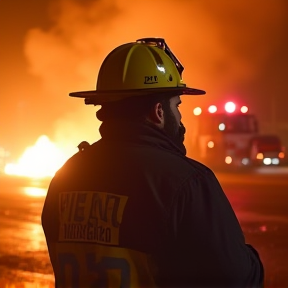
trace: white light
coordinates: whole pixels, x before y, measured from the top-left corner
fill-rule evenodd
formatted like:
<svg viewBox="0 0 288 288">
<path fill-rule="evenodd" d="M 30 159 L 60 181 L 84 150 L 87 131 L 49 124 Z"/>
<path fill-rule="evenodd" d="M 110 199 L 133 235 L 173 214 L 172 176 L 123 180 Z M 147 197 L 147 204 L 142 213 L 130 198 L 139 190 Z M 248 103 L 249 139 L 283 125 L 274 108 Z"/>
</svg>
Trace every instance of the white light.
<svg viewBox="0 0 288 288">
<path fill-rule="evenodd" d="M 211 105 L 210 107 L 209 105 L 208 111 L 211 113 L 215 113 L 217 111 L 217 107 L 215 105 Z"/>
<path fill-rule="evenodd" d="M 229 113 L 233 113 L 235 111 L 236 107 L 236 105 L 232 102 L 227 102 L 225 105 L 225 110 Z"/>
<path fill-rule="evenodd" d="M 247 113 L 248 111 L 248 107 L 246 106 L 242 106 L 240 110 L 242 113 Z"/>
<path fill-rule="evenodd" d="M 278 158 L 273 158 L 272 161 L 273 166 L 274 165 L 278 165 L 280 161 L 279 160 Z"/>
<path fill-rule="evenodd" d="M 226 124 L 222 123 L 221 124 L 220 123 L 218 127 L 220 131 L 224 131 L 225 129 L 225 125 Z"/>
<path fill-rule="evenodd" d="M 248 165 L 249 163 L 249 159 L 247 158 L 243 158 L 242 161 L 243 166 L 244 165 Z"/>
<path fill-rule="evenodd" d="M 194 115 L 196 115 L 197 116 L 201 114 L 202 113 L 202 109 L 200 107 L 196 107 L 196 109 L 195 107 L 193 111 Z"/>
<path fill-rule="evenodd" d="M 271 158 L 265 158 L 264 157 L 263 162 L 265 165 L 270 165 L 272 162 Z"/>
</svg>

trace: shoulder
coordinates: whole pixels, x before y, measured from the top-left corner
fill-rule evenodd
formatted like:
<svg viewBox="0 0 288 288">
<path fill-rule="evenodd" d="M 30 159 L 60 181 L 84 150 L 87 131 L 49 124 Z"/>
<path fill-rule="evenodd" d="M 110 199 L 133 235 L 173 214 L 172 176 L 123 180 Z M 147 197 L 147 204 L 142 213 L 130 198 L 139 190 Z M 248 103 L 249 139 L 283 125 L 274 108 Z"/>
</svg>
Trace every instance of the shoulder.
<svg viewBox="0 0 288 288">
<path fill-rule="evenodd" d="M 203 164 L 190 158 L 186 157 L 184 161 L 189 168 L 189 173 L 179 189 L 176 197 L 182 197 L 191 199 L 197 197 L 211 197 L 207 195 L 213 195 L 213 198 L 220 195 L 224 195 L 224 192 L 215 174 L 210 168 Z"/>
<path fill-rule="evenodd" d="M 205 181 L 213 179 L 216 179 L 216 177 L 214 173 L 210 168 L 203 164 L 195 160 L 185 156 L 185 157 L 182 158 L 182 165 L 184 164 L 190 172 L 190 176 L 189 179 L 186 180 L 190 181 L 194 181 L 197 179 Z"/>
<path fill-rule="evenodd" d="M 69 158 L 67 160 L 62 166 L 56 173 L 55 176 L 58 175 L 67 174 L 67 172 L 71 173 L 75 170 L 79 171 L 79 167 L 83 165 L 87 165 L 89 160 L 90 157 L 91 159 L 91 152 L 92 154 L 94 149 L 95 151 L 95 146 L 99 146 L 99 144 L 100 140 L 96 142 L 91 144 L 90 145 L 87 141 L 83 141 L 77 145 L 78 151 L 73 155 Z"/>
</svg>

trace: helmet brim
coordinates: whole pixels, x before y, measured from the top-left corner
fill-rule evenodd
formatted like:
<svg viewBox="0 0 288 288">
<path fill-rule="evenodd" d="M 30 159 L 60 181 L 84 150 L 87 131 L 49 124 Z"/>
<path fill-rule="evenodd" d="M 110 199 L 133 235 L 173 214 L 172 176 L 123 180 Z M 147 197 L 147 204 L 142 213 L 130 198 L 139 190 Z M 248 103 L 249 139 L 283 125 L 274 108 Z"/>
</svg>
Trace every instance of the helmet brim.
<svg viewBox="0 0 288 288">
<path fill-rule="evenodd" d="M 131 97 L 155 95 L 165 95 L 169 96 L 184 95 L 203 95 L 207 93 L 203 90 L 186 87 L 171 87 L 167 88 L 159 88 L 141 89 L 119 90 L 114 90 L 106 91 L 96 90 L 84 91 L 72 92 L 68 95 L 72 97 L 85 98 L 85 104 L 100 104 L 108 102 L 118 101 L 126 98 Z"/>
</svg>

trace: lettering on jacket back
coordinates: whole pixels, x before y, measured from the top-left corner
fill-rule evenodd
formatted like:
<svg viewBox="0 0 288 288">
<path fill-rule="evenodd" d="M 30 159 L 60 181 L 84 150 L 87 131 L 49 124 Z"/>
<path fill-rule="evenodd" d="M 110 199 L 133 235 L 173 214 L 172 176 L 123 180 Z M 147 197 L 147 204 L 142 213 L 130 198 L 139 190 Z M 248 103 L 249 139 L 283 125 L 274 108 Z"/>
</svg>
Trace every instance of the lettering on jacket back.
<svg viewBox="0 0 288 288">
<path fill-rule="evenodd" d="M 124 210 L 128 197 L 105 192 L 87 191 L 72 191 L 70 192 L 62 192 L 59 196 L 59 210 L 60 220 L 59 241 L 88 242 L 110 245 L 119 245 L 119 230 Z"/>
</svg>

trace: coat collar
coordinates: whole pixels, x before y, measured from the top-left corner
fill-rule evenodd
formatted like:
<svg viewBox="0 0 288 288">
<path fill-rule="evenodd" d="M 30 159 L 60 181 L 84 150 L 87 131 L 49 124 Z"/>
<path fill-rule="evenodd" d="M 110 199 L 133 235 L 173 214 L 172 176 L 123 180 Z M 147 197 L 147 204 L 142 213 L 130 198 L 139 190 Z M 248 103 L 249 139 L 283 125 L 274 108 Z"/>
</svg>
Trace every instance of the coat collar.
<svg viewBox="0 0 288 288">
<path fill-rule="evenodd" d="M 163 149 L 185 156 L 186 154 L 186 150 L 184 144 L 179 146 L 170 139 L 166 133 L 154 125 L 147 122 L 143 123 L 136 123 L 125 121 L 104 121 L 101 125 L 99 130 L 103 141 L 124 142 L 134 143 L 157 147 Z"/>
</svg>

